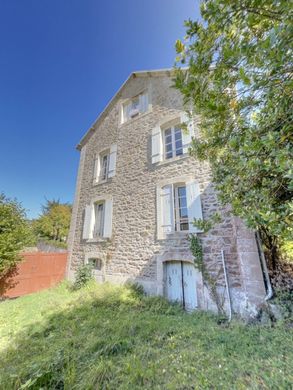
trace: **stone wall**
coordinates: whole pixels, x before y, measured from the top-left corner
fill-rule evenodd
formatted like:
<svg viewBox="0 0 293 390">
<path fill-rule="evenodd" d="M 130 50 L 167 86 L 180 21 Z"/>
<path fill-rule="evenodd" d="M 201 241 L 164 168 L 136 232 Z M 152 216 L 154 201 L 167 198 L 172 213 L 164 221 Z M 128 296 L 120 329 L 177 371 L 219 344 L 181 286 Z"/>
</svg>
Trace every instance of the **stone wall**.
<svg viewBox="0 0 293 390">
<path fill-rule="evenodd" d="M 188 156 L 182 156 L 174 160 L 153 165 L 151 161 L 151 132 L 158 122 L 178 114 L 183 110 L 181 97 L 177 91 L 170 87 L 172 82 L 168 75 L 154 76 L 132 77 L 111 103 L 106 115 L 94 126 L 95 130 L 82 149 L 69 243 L 70 259 L 68 267 L 68 278 L 73 278 L 75 269 L 90 254 L 98 255 L 104 262 L 103 279 L 119 283 L 128 280 L 139 281 L 150 294 L 162 294 L 163 277 L 160 264 L 164 257 L 192 260 L 186 235 L 177 233 L 164 240 L 157 240 L 156 217 L 156 186 L 163 180 L 190 175 L 200 184 L 203 217 L 207 218 L 218 210 L 222 215 L 222 222 L 205 234 L 199 234 L 203 245 L 204 259 L 211 273 L 219 275 L 219 287 L 224 286 L 222 267 L 221 249 L 224 249 L 230 286 L 234 300 L 234 311 L 244 311 L 251 304 L 260 304 L 265 294 L 263 282 L 257 278 L 258 288 L 250 295 L 247 280 L 255 276 L 246 267 L 246 263 L 260 272 L 260 265 L 257 253 L 249 249 L 250 253 L 255 253 L 248 258 L 243 255 L 243 249 L 239 249 L 241 237 L 250 233 L 243 227 L 239 229 L 239 221 L 232 217 L 227 209 L 223 210 L 219 206 L 216 195 L 210 180 L 210 170 L 206 163 L 199 162 Z M 87 242 L 82 239 L 82 234 L 85 206 L 95 197 L 109 194 L 113 196 L 113 232 L 111 240 L 96 242 Z M 95 154 L 100 151 L 107 148 L 112 144 L 117 144 L 117 154 L 116 175 L 103 184 L 93 185 Z M 121 100 L 137 95 L 147 88 L 150 94 L 152 110 L 123 124 L 119 124 Z M 202 292 L 201 307 L 210 307 L 207 302 L 209 298 Z M 194 118 L 194 125 L 198 136 L 198 118 Z"/>
</svg>

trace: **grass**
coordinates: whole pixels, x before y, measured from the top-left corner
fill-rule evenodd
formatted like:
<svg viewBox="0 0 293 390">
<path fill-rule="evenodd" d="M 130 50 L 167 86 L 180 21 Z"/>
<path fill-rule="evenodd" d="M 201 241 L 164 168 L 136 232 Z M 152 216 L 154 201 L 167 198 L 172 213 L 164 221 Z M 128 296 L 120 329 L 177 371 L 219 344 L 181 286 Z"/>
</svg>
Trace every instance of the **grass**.
<svg viewBox="0 0 293 390">
<path fill-rule="evenodd" d="M 279 325 L 274 328 L 255 325 L 247 326 L 237 322 L 228 325 L 218 324 L 216 316 L 203 313 L 185 314 L 177 305 L 169 305 L 164 299 L 142 297 L 129 287 L 117 287 L 92 284 L 76 292 L 71 291 L 63 282 L 59 287 L 10 301 L 0 303 L 0 389 L 155 389 L 291 389 L 293 381 L 293 364 L 292 331 L 283 325 Z"/>
</svg>

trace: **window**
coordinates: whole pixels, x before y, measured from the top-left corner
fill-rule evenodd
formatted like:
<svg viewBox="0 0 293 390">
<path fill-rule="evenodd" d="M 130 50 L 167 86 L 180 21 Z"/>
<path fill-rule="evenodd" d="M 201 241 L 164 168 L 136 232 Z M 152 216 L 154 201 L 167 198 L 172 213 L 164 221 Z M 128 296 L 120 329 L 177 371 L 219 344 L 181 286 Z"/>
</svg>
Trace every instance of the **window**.
<svg viewBox="0 0 293 390">
<path fill-rule="evenodd" d="M 103 236 L 104 226 L 104 212 L 105 208 L 104 206 L 104 202 L 100 203 L 95 203 L 94 206 L 94 222 L 93 237 L 101 237 Z"/>
<path fill-rule="evenodd" d="M 101 259 L 97 258 L 88 258 L 88 264 L 90 264 L 94 270 L 96 270 L 101 271 L 102 269 L 102 263 Z"/>
<path fill-rule="evenodd" d="M 107 180 L 108 176 L 109 168 L 109 159 L 110 161 L 109 151 L 105 152 L 107 153 L 101 154 L 100 159 L 101 169 L 100 174 L 99 181 Z"/>
<path fill-rule="evenodd" d="M 180 127 L 179 126 L 175 126 L 167 129 L 164 132 L 164 158 L 167 159 L 175 157 L 183 154 L 182 135 L 182 132 Z"/>
<path fill-rule="evenodd" d="M 152 129 L 151 140 L 152 163 L 154 164 L 163 161 L 167 161 L 180 156 L 187 155 L 194 133 L 193 121 L 186 113 L 182 113 L 179 117 L 169 120 L 163 124 L 159 124 Z M 183 126 L 184 123 L 184 130 L 182 130 Z"/>
<path fill-rule="evenodd" d="M 115 176 L 116 169 L 117 149 L 117 145 L 113 144 L 115 145 L 111 145 L 110 149 L 104 151 L 96 154 L 95 162 L 94 167 L 94 179 L 93 184 L 94 184 L 106 181 L 114 176 Z"/>
<path fill-rule="evenodd" d="M 83 231 L 82 238 L 88 240 L 94 239 L 92 240 L 98 239 L 111 238 L 112 234 L 112 197 L 107 196 L 102 198 L 97 198 L 85 207 L 84 220 Z"/>
<path fill-rule="evenodd" d="M 134 118 L 148 110 L 148 97 L 147 93 L 145 93 L 134 97 L 122 105 L 122 123 L 126 122 L 131 119 Z"/>
<path fill-rule="evenodd" d="M 198 228 L 193 225 L 194 219 L 202 219 L 202 211 L 201 206 L 200 191 L 198 183 L 188 179 L 185 181 L 177 181 L 173 183 L 157 187 L 157 228 L 158 238 L 166 238 L 166 235 L 171 233 L 182 232 L 196 233 L 201 232 Z"/>
<path fill-rule="evenodd" d="M 189 230 L 188 215 L 187 205 L 186 192 L 186 186 L 184 185 L 177 185 L 179 186 L 174 186 L 174 199 L 175 221 L 175 231 L 182 231 Z"/>
</svg>

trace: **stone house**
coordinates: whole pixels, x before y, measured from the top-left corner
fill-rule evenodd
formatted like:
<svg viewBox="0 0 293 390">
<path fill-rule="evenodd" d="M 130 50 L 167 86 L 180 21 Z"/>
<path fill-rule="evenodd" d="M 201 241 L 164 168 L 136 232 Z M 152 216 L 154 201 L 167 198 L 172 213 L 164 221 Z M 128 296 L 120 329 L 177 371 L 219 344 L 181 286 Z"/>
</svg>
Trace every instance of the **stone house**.
<svg viewBox="0 0 293 390">
<path fill-rule="evenodd" d="M 198 117 L 189 117 L 185 112 L 179 92 L 172 87 L 172 70 L 167 70 L 133 72 L 79 143 L 80 159 L 69 240 L 69 255 L 67 273 L 68 279 L 74 279 L 74 273 L 80 264 L 91 262 L 94 267 L 94 275 L 97 281 L 117 283 L 134 282 L 141 284 L 148 294 L 164 295 L 169 299 L 179 301 L 188 309 L 216 310 L 215 302 L 199 271 L 194 265 L 194 260 L 189 248 L 188 233 L 197 234 L 201 241 L 205 265 L 217 281 L 217 290 L 225 309 L 245 316 L 256 313 L 257 307 L 264 302 L 266 291 L 258 247 L 253 232 L 249 231 L 238 218 L 231 216 L 228 210 L 220 207 L 210 179 L 211 175 L 208 164 L 197 161 L 187 153 L 192 137 L 198 137 Z M 193 218 L 207 219 L 216 211 L 221 213 L 222 221 L 205 234 L 192 225 Z"/>
</svg>

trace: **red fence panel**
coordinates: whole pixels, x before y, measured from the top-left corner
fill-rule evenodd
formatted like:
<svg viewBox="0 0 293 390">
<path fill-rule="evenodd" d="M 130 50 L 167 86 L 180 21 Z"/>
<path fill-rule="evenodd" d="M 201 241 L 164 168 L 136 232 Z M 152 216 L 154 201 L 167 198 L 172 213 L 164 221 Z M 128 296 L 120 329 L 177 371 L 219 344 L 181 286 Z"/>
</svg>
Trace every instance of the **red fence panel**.
<svg viewBox="0 0 293 390">
<path fill-rule="evenodd" d="M 0 291 L 3 296 L 11 298 L 28 294 L 52 287 L 60 281 L 64 279 L 65 275 L 67 259 L 67 252 L 59 253 L 31 252 L 33 253 L 22 253 L 23 259 L 12 273 L 11 276 L 4 281 L 0 280 Z"/>
</svg>

